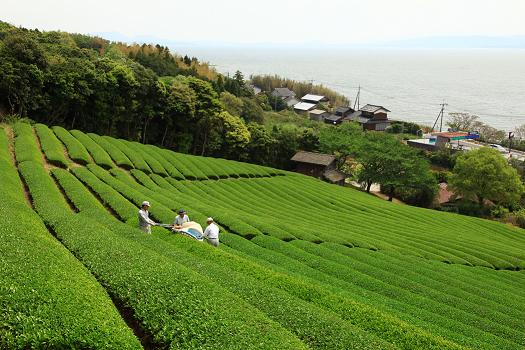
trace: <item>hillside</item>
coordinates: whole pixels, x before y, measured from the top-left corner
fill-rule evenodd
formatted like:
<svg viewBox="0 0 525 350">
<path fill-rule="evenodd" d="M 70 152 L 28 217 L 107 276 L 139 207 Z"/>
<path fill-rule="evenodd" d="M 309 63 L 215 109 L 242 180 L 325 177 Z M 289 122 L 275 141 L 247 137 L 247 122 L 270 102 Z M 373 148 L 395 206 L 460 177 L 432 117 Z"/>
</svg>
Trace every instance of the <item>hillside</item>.
<svg viewBox="0 0 525 350">
<path fill-rule="evenodd" d="M 525 237 L 524 230 L 485 220 L 389 203 L 352 189 L 334 186 L 297 174 L 234 161 L 179 154 L 153 146 L 55 127 L 19 123 L 0 127 L 0 207 L 2 211 L 0 218 L 0 348 L 16 349 L 69 347 L 99 349 L 514 349 L 525 348 Z M 221 245 L 218 249 L 157 227 L 150 236 L 136 229 L 138 207 L 143 200 L 150 200 L 153 220 L 171 224 L 177 209 L 184 208 L 192 220 L 204 223 L 206 216 L 213 216 L 221 227 Z"/>
</svg>

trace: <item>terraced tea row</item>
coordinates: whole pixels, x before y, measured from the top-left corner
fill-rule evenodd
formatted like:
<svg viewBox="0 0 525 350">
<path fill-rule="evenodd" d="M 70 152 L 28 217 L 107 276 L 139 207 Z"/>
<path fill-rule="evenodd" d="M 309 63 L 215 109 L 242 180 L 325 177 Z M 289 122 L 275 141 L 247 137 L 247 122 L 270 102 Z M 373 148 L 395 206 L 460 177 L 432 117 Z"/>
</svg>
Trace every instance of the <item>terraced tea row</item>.
<svg viewBox="0 0 525 350">
<path fill-rule="evenodd" d="M 16 124 L 14 146 L 20 172 L 27 185 L 35 212 L 27 204 L 5 133 L 0 133 L 0 175 L 5 175 L 8 190 L 0 195 L 17 205 L 0 207 L 18 220 L 28 217 L 28 224 L 37 228 L 29 234 L 18 231 L 12 218 L 1 218 L 10 229 L 3 252 L 18 244 L 30 255 L 37 237 L 41 245 L 65 252 L 71 261 L 69 267 L 54 263 L 64 276 L 78 274 L 89 278 L 69 279 L 71 292 L 56 299 L 66 307 L 48 311 L 52 320 L 62 313 L 74 331 L 69 338 L 59 338 L 56 328 L 48 325 L 44 334 L 14 327 L 10 332 L 0 326 L 0 340 L 7 339 L 17 349 L 49 339 L 90 348 L 128 348 L 141 347 L 112 304 L 108 293 L 130 324 L 134 324 L 144 346 L 156 348 L 403 349 L 519 349 L 525 347 L 525 275 L 521 270 L 525 264 L 523 231 L 492 222 L 388 203 L 351 189 L 334 186 L 303 176 L 231 161 L 178 154 L 158 147 L 40 125 L 33 130 L 28 125 Z M 137 208 L 145 198 L 151 202 L 151 217 L 158 222 L 172 222 L 178 209 L 185 208 L 192 219 L 202 223 L 211 214 L 222 227 L 220 249 L 156 228 L 150 236 L 137 229 Z M 26 263 L 13 254 L 0 257 L 0 262 L 13 263 L 11 285 L 27 283 L 29 287 L 44 290 L 40 277 L 33 276 L 30 283 L 16 271 L 29 270 L 29 264 L 49 263 L 43 249 Z M 77 302 L 79 306 L 90 302 L 95 311 L 93 321 L 86 320 L 82 310 L 74 310 L 71 300 L 86 283 L 94 285 L 97 297 Z M 114 320 L 101 326 L 96 311 L 106 304 Z M 20 298 L 8 305 L 41 316 Z M 115 333 L 114 342 L 99 340 L 99 332 Z M 56 234 L 62 245 L 48 232 L 44 223 Z M 56 269 L 42 273 L 52 279 Z"/>
</svg>

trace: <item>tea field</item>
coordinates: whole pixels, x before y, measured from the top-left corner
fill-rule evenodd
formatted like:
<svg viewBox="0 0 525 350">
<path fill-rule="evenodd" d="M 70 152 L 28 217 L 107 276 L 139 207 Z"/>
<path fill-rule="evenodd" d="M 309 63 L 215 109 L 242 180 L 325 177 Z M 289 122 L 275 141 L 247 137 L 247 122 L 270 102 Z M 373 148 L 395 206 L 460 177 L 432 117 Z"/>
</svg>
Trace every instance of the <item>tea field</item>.
<svg viewBox="0 0 525 350">
<path fill-rule="evenodd" d="M 19 123 L 0 126 L 0 348 L 5 349 L 331 349 L 525 349 L 525 231 L 495 222 L 386 202 L 353 189 L 334 186 L 302 175 L 240 162 L 180 154 L 153 146 L 57 127 Z M 150 236 L 137 229 L 137 212 L 143 200 L 151 201 L 150 215 L 155 222 L 172 223 L 178 209 L 184 208 L 192 220 L 204 225 L 206 217 L 213 216 L 221 228 L 219 249 L 155 226 Z"/>
</svg>

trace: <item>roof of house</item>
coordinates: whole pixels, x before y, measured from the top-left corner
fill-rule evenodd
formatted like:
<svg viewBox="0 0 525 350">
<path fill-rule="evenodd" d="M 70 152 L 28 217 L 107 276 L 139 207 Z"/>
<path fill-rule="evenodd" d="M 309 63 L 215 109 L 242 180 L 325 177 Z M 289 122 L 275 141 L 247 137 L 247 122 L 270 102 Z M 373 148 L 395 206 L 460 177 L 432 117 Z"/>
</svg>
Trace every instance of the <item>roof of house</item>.
<svg viewBox="0 0 525 350">
<path fill-rule="evenodd" d="M 338 121 L 342 119 L 344 117 L 333 114 L 331 114 L 325 118 L 325 120 L 334 121 Z"/>
<path fill-rule="evenodd" d="M 335 156 L 327 154 L 317 153 L 313 152 L 299 151 L 291 159 L 292 161 L 304 163 L 314 164 L 327 166 L 331 164 L 336 159 Z"/>
<path fill-rule="evenodd" d="M 361 110 L 352 113 L 343 119 L 353 121 L 363 124 L 367 123 L 368 124 L 392 123 L 391 122 L 390 120 L 372 120 L 372 117 L 370 116 L 363 115 Z"/>
<path fill-rule="evenodd" d="M 371 113 L 375 113 L 380 111 L 381 110 L 386 111 L 384 112 L 389 112 L 391 111 L 387 109 L 382 106 L 368 104 L 359 109 L 362 111 Z"/>
<path fill-rule="evenodd" d="M 320 115 L 327 113 L 329 112 L 319 109 L 314 109 L 308 112 L 311 114 Z"/>
<path fill-rule="evenodd" d="M 338 170 L 332 169 L 333 170 L 328 170 L 323 173 L 324 178 L 325 178 L 328 180 L 333 183 L 345 180 L 346 179 L 346 175 L 342 172 Z"/>
<path fill-rule="evenodd" d="M 324 99 L 325 99 L 325 96 L 310 94 L 308 94 L 304 96 L 300 99 L 303 100 L 314 101 L 319 102 Z"/>
<path fill-rule="evenodd" d="M 294 97 L 295 95 L 295 93 L 287 88 L 286 87 L 282 87 L 280 88 L 275 88 L 272 93 L 274 96 L 276 95 L 283 98 Z"/>
<path fill-rule="evenodd" d="M 294 105 L 294 109 L 305 111 L 308 111 L 314 108 L 315 108 L 316 104 L 304 102 L 300 102 Z"/>
<path fill-rule="evenodd" d="M 370 118 L 362 117 L 361 116 L 362 112 L 360 110 L 356 111 L 355 111 L 343 119 L 347 120 L 361 122 L 365 122 Z M 362 118 L 365 121 L 361 121 Z"/>
<path fill-rule="evenodd" d="M 342 113 L 340 114 L 347 113 L 348 111 L 352 111 L 353 113 L 353 109 L 351 107 L 347 106 L 341 106 L 336 108 L 336 112 Z"/>
</svg>

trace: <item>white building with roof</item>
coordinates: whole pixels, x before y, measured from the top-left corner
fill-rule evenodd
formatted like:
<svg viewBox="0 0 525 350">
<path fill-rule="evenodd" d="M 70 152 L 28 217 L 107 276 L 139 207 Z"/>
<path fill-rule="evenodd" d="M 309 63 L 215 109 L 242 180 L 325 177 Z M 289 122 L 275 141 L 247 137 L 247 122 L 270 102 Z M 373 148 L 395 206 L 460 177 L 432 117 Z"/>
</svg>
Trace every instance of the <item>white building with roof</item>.
<svg viewBox="0 0 525 350">
<path fill-rule="evenodd" d="M 313 103 L 317 104 L 321 102 L 327 102 L 328 100 L 325 96 L 319 95 L 309 94 L 305 94 L 301 99 L 301 101 L 309 103 Z"/>
<path fill-rule="evenodd" d="M 313 103 L 303 102 L 299 102 L 293 106 L 295 111 L 298 113 L 306 114 L 307 112 L 312 110 L 316 108 L 317 104 Z"/>
</svg>

